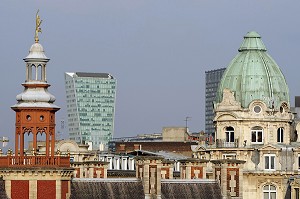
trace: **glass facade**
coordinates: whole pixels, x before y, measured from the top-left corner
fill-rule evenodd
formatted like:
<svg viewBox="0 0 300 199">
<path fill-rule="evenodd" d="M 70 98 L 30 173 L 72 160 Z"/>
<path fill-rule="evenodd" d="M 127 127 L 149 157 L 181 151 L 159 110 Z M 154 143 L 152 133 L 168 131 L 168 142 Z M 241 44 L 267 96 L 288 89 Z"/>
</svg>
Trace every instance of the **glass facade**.
<svg viewBox="0 0 300 199">
<path fill-rule="evenodd" d="M 67 106 L 68 129 L 69 133 L 69 138 L 79 143 L 83 143 L 92 142 L 93 146 L 93 149 L 99 149 L 100 145 L 104 144 L 105 148 L 112 138 L 114 131 L 115 100 L 116 98 L 116 80 L 110 74 L 104 73 L 87 73 L 78 72 L 74 73 L 65 73 L 65 83 Z"/>
<path fill-rule="evenodd" d="M 205 71 L 205 79 L 206 83 L 205 96 L 205 132 L 210 135 L 213 135 L 214 137 L 214 131 L 215 133 L 213 122 L 214 116 L 213 103 L 215 100 L 219 84 L 219 83 L 226 68 L 220 68 L 220 69 L 208 71 Z"/>
</svg>

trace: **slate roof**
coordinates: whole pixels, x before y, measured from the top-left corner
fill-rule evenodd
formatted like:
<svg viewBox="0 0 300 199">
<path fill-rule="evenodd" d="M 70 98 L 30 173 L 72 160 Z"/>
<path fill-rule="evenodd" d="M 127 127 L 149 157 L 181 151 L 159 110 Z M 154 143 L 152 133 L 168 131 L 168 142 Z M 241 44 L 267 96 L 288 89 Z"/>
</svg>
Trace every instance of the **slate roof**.
<svg viewBox="0 0 300 199">
<path fill-rule="evenodd" d="M 71 194 L 70 199 L 144 199 L 144 192 L 142 182 L 141 180 L 135 178 L 127 179 L 80 179 L 72 180 L 71 185 Z"/>
<path fill-rule="evenodd" d="M 119 179 L 109 178 L 107 179 L 73 179 L 71 183 L 71 195 L 70 199 L 99 199 L 103 198 L 118 199 L 145 199 L 143 185 L 141 180 L 136 178 L 125 178 Z M 221 190 L 219 184 L 215 180 L 203 179 L 182 180 L 180 179 L 174 179 L 170 180 L 161 180 L 161 198 L 164 199 L 222 199 Z"/>
<path fill-rule="evenodd" d="M 222 199 L 222 197 L 221 190 L 219 185 L 216 181 L 212 180 L 162 180 L 161 186 L 162 198 L 163 199 Z"/>
</svg>

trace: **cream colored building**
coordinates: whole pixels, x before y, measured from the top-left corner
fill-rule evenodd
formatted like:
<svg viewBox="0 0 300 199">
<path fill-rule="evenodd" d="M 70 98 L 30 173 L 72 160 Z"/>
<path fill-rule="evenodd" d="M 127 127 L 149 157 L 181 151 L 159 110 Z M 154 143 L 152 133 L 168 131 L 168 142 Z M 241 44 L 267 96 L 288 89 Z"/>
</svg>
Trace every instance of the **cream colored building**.
<svg viewBox="0 0 300 199">
<path fill-rule="evenodd" d="M 300 146 L 299 142 L 300 136 L 297 135 L 300 126 L 295 119 L 295 115 L 291 111 L 288 86 L 284 77 L 279 67 L 267 52 L 259 34 L 255 32 L 249 32 L 245 37 L 237 55 L 231 62 L 224 73 L 218 89 L 217 97 L 214 106 L 215 116 L 214 120 L 215 128 L 215 145 L 210 146 L 200 145 L 194 150 L 194 157 L 211 160 L 231 159 L 244 160 L 242 177 L 239 181 L 242 185 L 243 191 L 239 197 L 232 195 L 231 189 L 238 187 L 235 180 L 228 177 L 227 191 L 233 198 L 254 199 L 277 199 L 290 198 L 297 199 L 300 197 L 299 192 Z M 213 169 L 211 164 L 208 164 L 208 172 Z"/>
</svg>

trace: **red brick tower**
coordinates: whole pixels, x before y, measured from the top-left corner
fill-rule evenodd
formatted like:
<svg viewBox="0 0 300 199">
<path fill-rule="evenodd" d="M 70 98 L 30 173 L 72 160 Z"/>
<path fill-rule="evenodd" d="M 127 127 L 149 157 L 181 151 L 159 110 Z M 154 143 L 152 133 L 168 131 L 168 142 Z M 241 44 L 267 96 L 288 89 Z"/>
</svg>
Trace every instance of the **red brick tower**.
<svg viewBox="0 0 300 199">
<path fill-rule="evenodd" d="M 31 47 L 28 55 L 24 60 L 26 64 L 26 79 L 24 85 L 24 91 L 16 97 L 18 103 L 10 107 L 16 112 L 15 135 L 15 152 L 13 155 L 10 150 L 7 156 L 0 156 L 0 174 L 5 182 L 5 189 L 9 198 L 39 199 L 44 198 L 67 199 L 70 193 L 70 181 L 73 169 L 70 168 L 70 161 L 68 156 L 55 155 L 55 114 L 60 108 L 53 104 L 56 98 L 49 93 L 47 89 L 50 85 L 46 82 L 46 66 L 49 60 L 44 53 L 43 47 L 39 42 L 38 34 L 40 31 L 41 20 L 37 12 L 36 19 L 36 27 L 35 42 Z M 45 137 L 46 147 L 46 155 L 41 155 L 37 153 L 37 138 L 39 134 Z M 24 152 L 24 137 L 32 134 L 33 150 L 29 152 Z"/>
</svg>

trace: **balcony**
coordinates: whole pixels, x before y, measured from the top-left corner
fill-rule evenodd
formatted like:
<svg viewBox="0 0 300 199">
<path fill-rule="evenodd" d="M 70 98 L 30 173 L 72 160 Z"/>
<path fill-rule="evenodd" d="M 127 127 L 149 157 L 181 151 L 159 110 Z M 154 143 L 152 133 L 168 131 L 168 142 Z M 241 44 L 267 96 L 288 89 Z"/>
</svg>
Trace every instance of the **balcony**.
<svg viewBox="0 0 300 199">
<path fill-rule="evenodd" d="M 70 157 L 68 156 L 1 156 L 0 159 L 0 168 L 7 167 L 70 167 Z"/>
<path fill-rule="evenodd" d="M 232 142 L 228 142 L 224 139 L 216 139 L 216 147 L 219 148 L 238 148 L 238 139 L 234 139 L 234 141 Z"/>
</svg>

